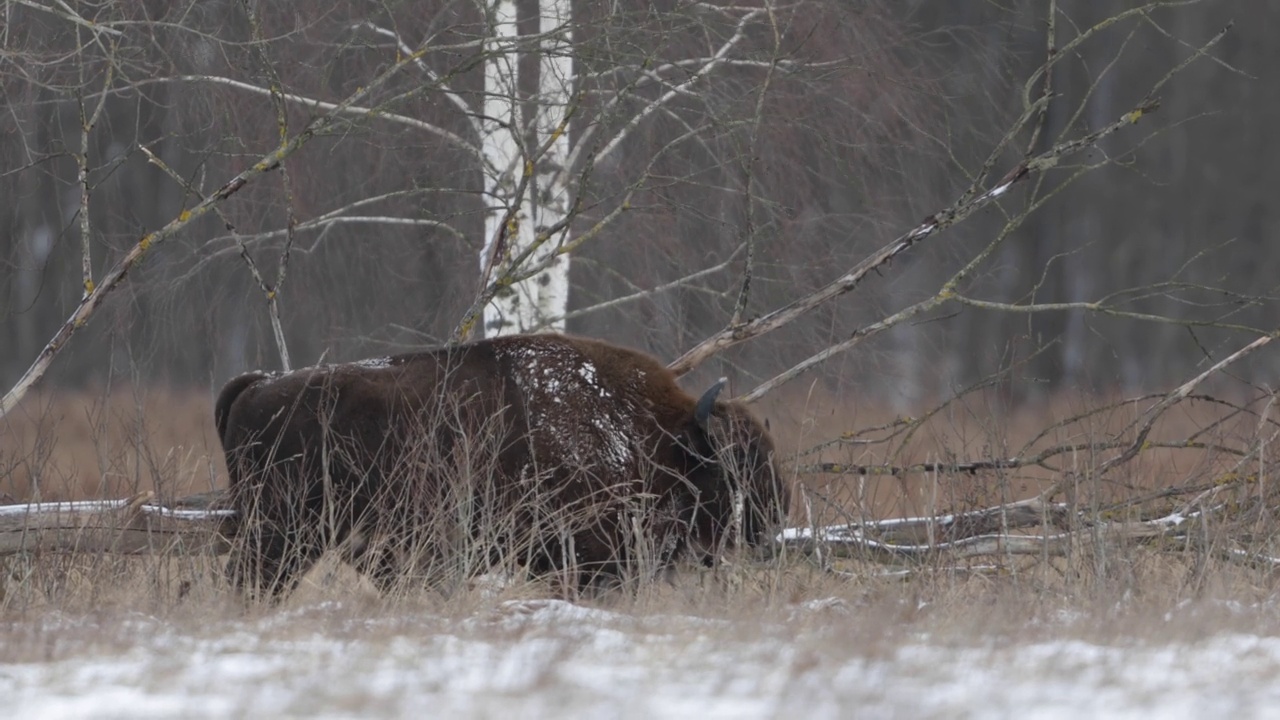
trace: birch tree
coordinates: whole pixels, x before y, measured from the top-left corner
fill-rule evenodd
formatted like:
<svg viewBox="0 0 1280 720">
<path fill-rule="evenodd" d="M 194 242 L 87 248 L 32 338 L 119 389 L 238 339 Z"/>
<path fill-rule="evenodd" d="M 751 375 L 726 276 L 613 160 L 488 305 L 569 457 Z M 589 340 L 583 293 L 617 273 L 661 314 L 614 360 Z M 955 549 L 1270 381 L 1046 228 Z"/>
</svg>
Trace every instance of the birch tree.
<svg viewBox="0 0 1280 720">
<path fill-rule="evenodd" d="M 567 239 L 570 190 L 567 166 L 569 150 L 568 119 L 573 81 L 571 10 L 570 0 L 542 0 L 538 5 L 538 40 L 532 51 L 538 58 L 537 93 L 533 99 L 531 123 L 522 119 L 518 51 L 509 42 L 518 36 L 516 1 L 498 0 L 487 9 L 493 45 L 485 64 L 484 112 L 480 140 L 486 167 L 485 189 L 492 205 L 485 211 L 485 244 L 480 257 L 482 281 L 518 270 L 520 257 L 539 270 L 531 277 L 502 285 L 484 309 L 484 333 L 489 336 L 540 329 L 563 330 L 569 292 L 569 255 L 557 253 Z"/>
</svg>

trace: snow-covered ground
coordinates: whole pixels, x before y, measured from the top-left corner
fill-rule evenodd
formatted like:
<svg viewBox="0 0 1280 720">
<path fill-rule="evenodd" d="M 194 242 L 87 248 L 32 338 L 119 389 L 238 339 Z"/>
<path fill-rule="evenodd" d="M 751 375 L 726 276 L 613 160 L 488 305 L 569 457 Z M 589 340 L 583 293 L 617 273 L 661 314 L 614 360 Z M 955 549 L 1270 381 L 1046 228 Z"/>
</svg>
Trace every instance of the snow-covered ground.
<svg viewBox="0 0 1280 720">
<path fill-rule="evenodd" d="M 1101 645 L 1073 639 L 1011 641 L 933 639 L 920 633 L 890 642 L 860 643 L 840 628 L 854 620 L 852 609 L 798 611 L 800 618 L 770 623 L 624 614 L 543 600 L 508 602 L 460 620 L 427 616 L 371 618 L 329 607 L 277 613 L 264 618 L 175 624 L 140 615 L 110 620 L 55 618 L 7 625 L 4 655 L 18 661 L 0 664 L 0 716 L 17 718 L 282 717 L 538 718 L 867 718 L 1074 718 L 1082 717 L 1240 718 L 1280 716 L 1280 639 L 1233 633 L 1195 641 L 1122 641 Z"/>
</svg>

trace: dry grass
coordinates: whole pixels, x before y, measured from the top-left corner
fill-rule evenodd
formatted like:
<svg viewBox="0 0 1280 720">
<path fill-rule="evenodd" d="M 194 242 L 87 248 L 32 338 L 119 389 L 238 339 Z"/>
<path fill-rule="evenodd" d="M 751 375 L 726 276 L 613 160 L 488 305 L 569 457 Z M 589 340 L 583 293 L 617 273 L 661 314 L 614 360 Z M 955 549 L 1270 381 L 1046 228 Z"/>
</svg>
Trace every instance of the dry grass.
<svg viewBox="0 0 1280 720">
<path fill-rule="evenodd" d="M 120 497 L 143 490 L 161 490 L 164 498 L 225 486 L 225 466 L 212 419 L 212 397 L 205 391 L 131 388 L 106 394 L 89 392 L 36 393 L 0 422 L 0 491 L 16 500 L 50 500 Z M 1100 406 L 1118 404 L 1114 409 L 1052 431 L 1033 446 L 1037 449 L 1059 444 L 1098 442 L 1121 435 L 1146 406 L 1141 403 L 1121 403 L 1116 399 L 1061 395 L 1042 405 L 1005 409 L 988 395 L 962 400 L 926 420 L 905 444 L 892 441 L 892 428 L 796 457 L 791 468 L 825 461 L 852 465 L 907 464 L 1011 456 L 1047 427 Z M 1044 489 L 1058 477 L 1041 466 L 1007 472 L 941 477 L 922 473 L 912 477 L 807 475 L 802 484 L 834 499 L 844 510 L 873 518 L 926 514 L 1021 499 Z M 781 451 L 788 456 L 838 440 L 842 435 L 891 426 L 904 418 L 883 407 L 855 407 L 824 402 L 822 393 L 812 392 L 805 396 L 768 399 L 757 410 L 768 418 Z M 1143 453 L 1113 485 L 1115 493 L 1171 487 L 1231 466 L 1234 460 L 1198 449 L 1153 448 Z M 1163 417 L 1152 436 L 1179 439 L 1212 426 L 1226 414 L 1220 406 L 1190 403 Z M 1205 439 L 1222 443 L 1257 435 L 1257 420 L 1243 415 L 1212 430 Z M 1057 458 L 1058 465 L 1081 469 L 1100 458 L 1085 451 Z"/>
<path fill-rule="evenodd" d="M 67 500 L 124 497 L 148 489 L 165 498 L 206 491 L 225 482 L 225 470 L 212 416 L 212 399 L 207 392 L 161 388 L 126 388 L 108 392 L 60 392 L 32 394 L 10 414 L 0 420 L 0 492 L 15 500 Z"/>
<path fill-rule="evenodd" d="M 794 555 L 766 564 L 743 563 L 711 570 L 684 568 L 671 580 L 586 601 L 644 614 L 672 612 L 723 617 L 766 616 L 815 600 L 834 599 L 871 627 L 928 622 L 960 632 L 991 633 L 1006 627 L 1030 627 L 1047 617 L 1080 616 L 1090 628 L 1106 628 L 1112 622 L 1134 628 L 1134 613 L 1156 617 L 1184 605 L 1266 608 L 1275 588 L 1273 570 L 1228 562 L 1204 547 L 1174 547 L 1101 539 L 1078 544 L 1066 557 L 997 558 L 956 563 L 937 556 L 895 568 L 871 561 L 841 560 L 824 569 Z M 0 438 L 0 491 L 19 499 L 73 499 L 124 496 L 149 488 L 170 498 L 223 485 L 226 477 L 206 393 L 153 390 L 35 396 L 5 420 Z M 127 557 L 85 555 L 5 558 L 0 615 L 27 618 L 51 611 L 77 613 L 130 609 L 180 618 L 244 613 L 221 576 L 222 559 L 198 557 Z M 798 502 L 792 520 L 798 523 L 909 515 L 972 508 L 1035 494 L 1056 478 L 1052 470 L 1039 468 L 970 474 L 922 473 L 900 477 L 818 475 L 802 478 L 809 503 Z M 1009 456 L 1043 429 L 1105 402 L 1064 397 L 1040 408 L 1004 411 L 980 397 L 956 404 L 919 426 L 911 440 L 832 445 L 793 461 L 907 465 L 914 462 Z M 383 598 L 360 576 L 328 556 L 285 604 L 296 607 L 331 600 L 380 614 L 410 607 L 448 616 L 465 615 L 503 600 L 545 597 L 556 593 L 544 583 L 522 581 L 500 586 L 454 588 L 451 594 L 408 588 Z M 1082 478 L 1074 491 L 1109 500 L 1187 485 L 1222 483 L 1228 472 L 1243 476 L 1239 457 L 1214 450 L 1152 448 L 1105 483 L 1090 486 L 1089 470 L 1115 450 L 1077 451 L 1054 460 Z M 784 452 L 795 453 L 860 429 L 890 425 L 895 418 L 884 410 L 827 408 L 810 397 L 764 406 Z M 1209 403 L 1189 403 L 1163 419 L 1151 438 L 1185 438 L 1199 431 L 1205 443 L 1247 448 L 1260 437 L 1259 415 L 1235 414 Z M 1121 438 L 1143 406 L 1134 402 L 1050 431 L 1034 447 Z M 1229 492 L 1246 495 L 1267 484 L 1265 463 L 1255 458 L 1248 469 L 1256 477 Z M 1249 535 L 1259 548 L 1268 547 L 1274 530 L 1268 524 Z M 1205 624 L 1235 622 L 1226 611 Z M 893 435 L 888 430 L 861 437 L 873 440 Z"/>
<path fill-rule="evenodd" d="M 1280 654 L 1262 650 L 1235 660 L 1232 652 L 1280 632 L 1273 576 L 1241 565 L 1136 545 L 1109 548 L 1105 567 L 1088 546 L 1072 557 L 1022 561 L 993 573 L 923 565 L 907 578 L 886 577 L 881 564 L 847 562 L 836 575 L 795 556 L 764 564 L 707 569 L 682 567 L 667 581 L 581 599 L 572 613 L 544 604 L 557 590 L 544 582 L 475 583 L 451 592 L 403 588 L 385 596 L 330 553 L 279 607 L 239 603 L 209 557 L 88 555 L 7 559 L 0 614 L 0 685 L 27 714 L 115 717 L 102 698 L 131 697 L 130 714 L 199 716 L 418 717 L 423 706 L 452 717 L 595 717 L 605 708 L 626 708 L 617 717 L 714 715 L 734 707 L 735 717 L 793 716 L 1008 717 L 1013 709 L 1039 709 L 1091 697 L 1100 690 L 1141 686 L 1111 713 L 1142 713 L 1145 693 L 1166 693 L 1171 683 L 1191 697 L 1232 677 L 1232 692 L 1256 709 L 1280 664 Z M 959 688 L 983 699 L 939 704 L 929 699 Z M 1166 679 L 1162 667 L 1176 657 L 1185 669 Z"/>
<path fill-rule="evenodd" d="M 1260 443 L 1277 429 L 1268 395 L 1235 407 L 1193 397 L 1158 418 L 1140 454 L 1101 479 L 1094 472 L 1135 437 L 1135 429 L 1154 400 L 1130 401 L 1114 397 L 1084 397 L 1064 392 L 1041 404 L 1010 407 L 995 393 L 976 393 L 953 401 L 940 410 L 919 418 L 900 416 L 883 407 L 856 407 L 824 399 L 830 396 L 814 390 L 804 397 L 776 400 L 763 410 L 773 417 L 774 432 L 783 447 L 796 454 L 792 466 L 809 492 L 812 518 L 801 505 L 793 513 L 793 522 L 824 524 L 893 517 L 922 516 L 987 507 L 1035 496 L 1069 475 L 1068 496 L 1083 503 L 1117 503 L 1162 490 L 1193 486 L 1258 473 Z M 1040 465 L 973 472 L 915 471 L 904 475 L 806 472 L 802 469 L 824 463 L 846 466 L 909 466 L 1031 456 L 1057 448 L 1069 448 Z M 1170 510 L 1178 504 L 1166 501 L 1160 508 Z"/>
<path fill-rule="evenodd" d="M 726 625 L 700 629 L 689 641 L 722 632 L 740 640 L 755 633 L 804 629 L 819 636 L 812 650 L 848 652 L 849 647 L 868 658 L 894 652 L 902 643 L 928 636 L 933 643 L 1012 645 L 1066 637 L 1102 644 L 1125 642 L 1192 642 L 1223 633 L 1280 635 L 1280 607 L 1274 603 L 1275 583 L 1243 567 L 1218 563 L 1198 583 L 1189 580 L 1201 572 L 1195 559 L 1137 548 L 1124 557 L 1131 576 L 1120 580 L 1092 575 L 1090 557 L 1055 561 L 1026 573 L 993 575 L 955 572 L 922 573 L 909 580 L 881 577 L 869 564 L 860 575 L 837 576 L 798 560 L 747 573 L 682 568 L 674 579 L 642 588 L 636 593 L 616 592 L 576 601 L 636 621 L 666 617 L 697 618 Z M 376 620 L 391 623 L 385 639 L 395 636 L 395 619 L 437 618 L 445 626 L 487 616 L 515 603 L 540 601 L 554 594 L 553 588 L 538 581 L 515 581 L 501 586 L 479 583 L 449 595 L 423 590 L 380 595 L 372 584 L 332 556 L 326 557 L 281 606 L 244 605 L 229 593 L 213 562 L 173 557 L 118 558 L 82 556 L 6 564 L 8 591 L 0 607 L 0 662 L 27 662 L 89 651 L 102 652 L 137 641 L 112 630 L 122 619 L 148 618 L 189 633 L 270 617 L 284 618 L 276 633 L 332 634 Z M 54 648 L 33 643 L 41 627 L 76 618 L 96 618 L 95 632 L 68 632 Z"/>
</svg>

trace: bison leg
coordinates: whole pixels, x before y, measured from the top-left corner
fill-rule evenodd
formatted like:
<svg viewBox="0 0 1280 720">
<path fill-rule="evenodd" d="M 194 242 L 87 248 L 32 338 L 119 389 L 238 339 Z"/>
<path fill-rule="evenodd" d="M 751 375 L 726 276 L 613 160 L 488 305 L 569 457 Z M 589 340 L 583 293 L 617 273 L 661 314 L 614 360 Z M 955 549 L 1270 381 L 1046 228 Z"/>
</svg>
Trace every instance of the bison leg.
<svg viewBox="0 0 1280 720">
<path fill-rule="evenodd" d="M 261 536 L 250 539 L 232 553 L 226 571 L 234 587 L 245 597 L 273 602 L 277 602 L 294 589 L 301 578 L 315 563 L 322 553 L 322 547 L 312 543 L 301 543 L 285 534 L 277 533 L 265 533 Z"/>
</svg>

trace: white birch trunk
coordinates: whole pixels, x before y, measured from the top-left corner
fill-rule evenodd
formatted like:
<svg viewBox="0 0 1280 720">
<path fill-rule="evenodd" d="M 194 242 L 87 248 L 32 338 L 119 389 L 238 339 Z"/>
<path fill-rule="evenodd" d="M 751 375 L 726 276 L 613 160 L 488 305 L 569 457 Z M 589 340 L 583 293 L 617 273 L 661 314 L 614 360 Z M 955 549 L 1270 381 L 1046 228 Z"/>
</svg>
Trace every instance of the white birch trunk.
<svg viewBox="0 0 1280 720">
<path fill-rule="evenodd" d="M 547 37 L 540 43 L 538 89 L 530 128 L 523 125 L 517 91 L 519 56 L 515 51 L 493 54 L 485 63 L 485 120 L 482 130 L 482 146 L 487 168 L 485 183 L 488 205 L 485 221 L 486 244 L 481 256 L 482 272 L 491 261 L 502 223 L 513 206 L 519 206 L 507 229 L 506 240 L 491 276 L 495 278 L 510 270 L 510 261 L 526 252 L 542 234 L 564 219 L 569 209 L 569 177 L 565 167 L 570 150 L 565 125 L 573 84 L 569 26 L 571 13 L 570 0 L 542 0 L 539 9 L 539 32 Z M 563 318 L 568 306 L 569 257 L 555 254 L 568 235 L 559 231 L 543 242 L 522 265 L 527 269 L 547 263 L 547 267 L 528 279 L 501 289 L 484 311 L 484 335 L 493 336 L 543 329 L 563 330 L 563 320 L 543 327 L 546 318 Z M 494 48 L 507 47 L 516 37 L 516 5 L 509 0 L 500 0 L 492 6 Z M 521 198 L 516 194 L 527 159 L 534 163 L 534 175 Z M 540 157 L 529 157 L 545 147 Z M 520 152 L 526 141 L 528 153 Z"/>
</svg>

